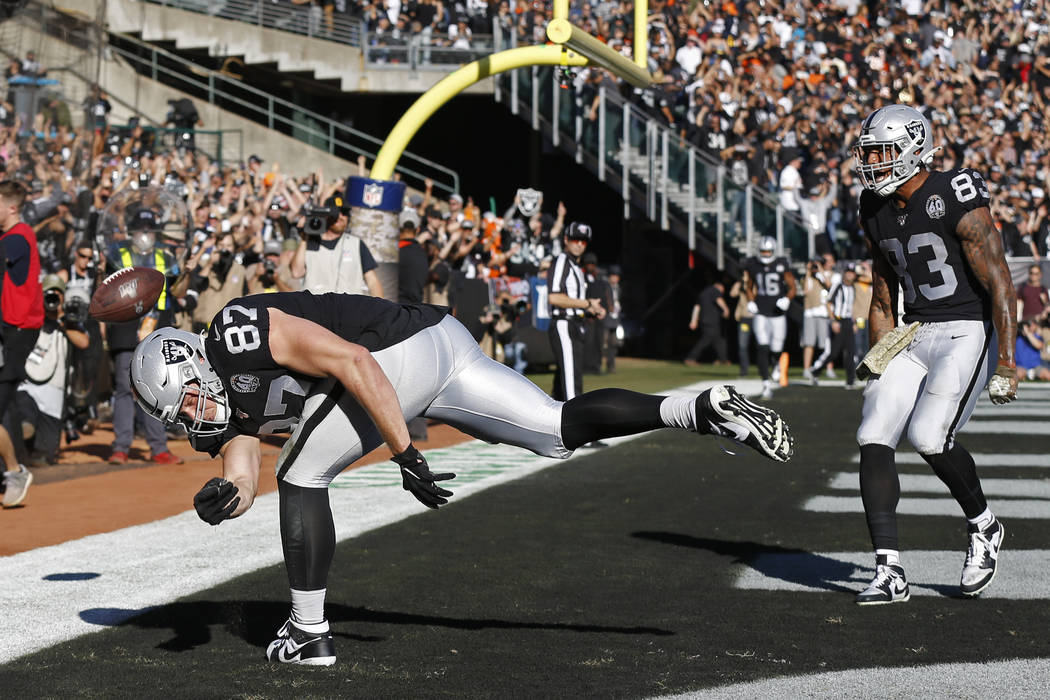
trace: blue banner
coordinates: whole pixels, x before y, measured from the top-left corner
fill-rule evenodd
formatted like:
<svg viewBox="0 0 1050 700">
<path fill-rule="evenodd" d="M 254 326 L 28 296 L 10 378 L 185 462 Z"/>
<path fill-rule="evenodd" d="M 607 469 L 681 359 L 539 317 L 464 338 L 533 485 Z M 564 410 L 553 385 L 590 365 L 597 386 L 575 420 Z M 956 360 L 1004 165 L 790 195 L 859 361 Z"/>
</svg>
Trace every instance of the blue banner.
<svg viewBox="0 0 1050 700">
<path fill-rule="evenodd" d="M 403 208 L 405 186 L 403 182 L 379 180 L 358 176 L 350 176 L 346 191 L 346 204 L 352 208 L 361 208 L 389 212 L 400 212 Z"/>
</svg>

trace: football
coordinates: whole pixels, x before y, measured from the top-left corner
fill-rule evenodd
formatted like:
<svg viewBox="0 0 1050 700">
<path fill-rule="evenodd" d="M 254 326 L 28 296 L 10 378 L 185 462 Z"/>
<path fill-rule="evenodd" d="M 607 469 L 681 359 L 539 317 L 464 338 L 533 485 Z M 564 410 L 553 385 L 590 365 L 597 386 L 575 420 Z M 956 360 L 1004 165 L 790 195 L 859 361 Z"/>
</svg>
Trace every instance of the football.
<svg viewBox="0 0 1050 700">
<path fill-rule="evenodd" d="M 165 285 L 165 276 L 156 269 L 136 266 L 121 269 L 110 275 L 100 283 L 92 297 L 89 308 L 89 314 L 97 320 L 108 322 L 125 322 L 139 318 L 151 310 L 157 301 Z"/>
</svg>

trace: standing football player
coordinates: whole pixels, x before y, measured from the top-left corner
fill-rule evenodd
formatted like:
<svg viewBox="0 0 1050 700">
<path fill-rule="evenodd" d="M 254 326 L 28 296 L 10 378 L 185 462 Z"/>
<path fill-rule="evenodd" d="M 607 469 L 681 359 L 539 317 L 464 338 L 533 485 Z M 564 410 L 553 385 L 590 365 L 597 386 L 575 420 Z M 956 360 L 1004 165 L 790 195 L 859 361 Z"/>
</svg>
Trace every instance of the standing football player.
<svg viewBox="0 0 1050 700">
<path fill-rule="evenodd" d="M 873 256 L 872 300 L 869 313 L 871 356 L 884 352 L 879 340 L 900 334 L 896 317 L 898 285 L 903 289 L 904 323 L 916 324 L 913 337 L 866 388 L 862 419 L 857 435 L 861 453 L 860 484 L 869 531 L 876 555 L 876 571 L 871 585 L 857 596 L 857 604 L 870 605 L 908 601 L 909 591 L 899 554 L 896 512 L 900 491 L 894 451 L 906 425 L 910 441 L 959 503 L 969 524 L 969 544 L 961 577 L 961 594 L 975 597 L 992 582 L 1005 530 L 989 509 L 971 455 L 955 440 L 986 384 L 993 404 L 1012 402 L 1016 392 L 1014 349 L 1016 333 L 1015 296 L 1000 237 L 989 211 L 989 193 L 981 174 L 964 167 L 944 172 L 926 169 L 935 152 L 930 122 L 915 108 L 895 104 L 874 111 L 865 120 L 853 151 L 864 190 L 860 199 L 860 218 Z"/>
<path fill-rule="evenodd" d="M 280 526 L 292 601 L 291 615 L 266 651 L 270 661 L 319 665 L 335 663 L 335 651 L 324 609 L 326 583 L 336 537 L 326 488 L 339 472 L 384 442 L 401 470 L 404 488 L 431 509 L 446 503 L 451 493 L 435 484 L 455 474 L 434 474 L 409 438 L 406 420 L 421 415 L 441 420 L 485 441 L 520 446 L 542 455 L 565 458 L 582 445 L 605 438 L 669 426 L 728 437 L 784 462 L 791 455 L 791 437 L 775 412 L 750 402 L 730 387 L 719 386 L 695 396 L 660 397 L 613 388 L 584 393 L 562 404 L 512 369 L 485 356 L 468 331 L 442 307 L 420 304 L 398 304 L 369 296 L 296 292 L 255 295 L 231 301 L 215 316 L 206 337 L 170 328 L 155 331 L 136 348 L 130 376 L 141 407 L 167 424 L 183 423 L 196 449 L 223 456 L 223 479 L 211 479 L 193 501 L 200 518 L 213 525 L 246 512 L 256 496 L 260 463 L 260 435 L 292 432 L 277 462 Z"/>
<path fill-rule="evenodd" d="M 770 367 L 771 357 L 778 358 L 783 349 L 787 331 L 787 318 L 785 314 L 796 292 L 796 286 L 794 276 L 785 257 L 775 255 L 776 243 L 774 238 L 767 236 L 760 239 L 757 257 L 749 258 L 744 265 L 750 276 L 748 291 L 749 302 L 748 309 L 754 314 L 753 327 L 757 348 L 757 364 L 763 383 L 762 398 L 767 399 L 772 398 L 774 385 L 779 377 L 779 367 L 771 374 Z"/>
</svg>

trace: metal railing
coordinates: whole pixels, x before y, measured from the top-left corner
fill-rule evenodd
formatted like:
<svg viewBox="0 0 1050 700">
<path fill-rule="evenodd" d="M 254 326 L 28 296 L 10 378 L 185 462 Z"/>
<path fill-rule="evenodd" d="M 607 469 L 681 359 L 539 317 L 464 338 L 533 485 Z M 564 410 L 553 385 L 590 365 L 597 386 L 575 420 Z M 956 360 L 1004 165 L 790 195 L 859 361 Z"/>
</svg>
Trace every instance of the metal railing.
<svg viewBox="0 0 1050 700">
<path fill-rule="evenodd" d="M 373 162 L 382 144 L 382 140 L 246 84 L 219 72 L 210 70 L 126 35 L 120 35 L 122 40 L 136 47 L 138 53 L 111 45 L 110 51 L 124 60 L 138 72 L 224 109 L 266 125 L 270 129 L 284 133 L 338 157 L 352 161 L 361 155 Z M 459 177 L 456 172 L 439 164 L 406 151 L 395 170 L 405 181 L 418 188 L 423 188 L 426 180 L 431 179 L 436 189 L 449 193 L 459 191 Z"/>
<path fill-rule="evenodd" d="M 373 161 L 384 141 L 248 85 L 223 73 L 201 66 L 128 35 L 102 32 L 102 37 L 110 43 L 105 48 L 107 56 L 118 58 L 140 73 L 199 99 L 302 141 L 343 159 L 354 161 L 359 155 Z M 33 2 L 14 21 L 27 23 L 42 33 L 81 46 L 90 47 L 95 40 L 96 26 L 37 2 Z M 447 193 L 459 192 L 459 174 L 444 166 L 406 151 L 394 172 L 410 185 L 422 189 L 429 178 L 437 190 Z M 156 124 L 156 115 L 141 115 Z M 110 89 L 111 96 L 119 99 L 119 90 Z M 85 79 L 71 66 L 70 73 Z"/>
<path fill-rule="evenodd" d="M 570 80 L 560 76 L 552 66 L 535 66 L 498 75 L 495 100 L 507 103 L 510 110 L 549 135 L 553 145 L 575 156 L 576 161 L 592 169 L 600 180 L 619 188 L 624 202 L 624 219 L 630 218 L 632 203 L 652 221 L 683 236 L 691 250 L 699 250 L 723 269 L 728 259 L 757 252 L 757 238 L 768 235 L 775 236 L 783 253 L 796 261 L 812 258 L 814 240 L 799 217 L 783 209 L 776 194 L 747 185 L 741 186 L 729 179 L 725 165 L 655 120 L 616 91 L 599 88 L 596 119 L 587 119 Z"/>
<path fill-rule="evenodd" d="M 149 3 L 212 16 L 303 35 L 309 37 L 337 42 L 357 47 L 361 46 L 361 21 L 336 12 L 326 15 L 320 6 L 311 4 L 295 5 L 287 0 L 276 2 L 269 0 L 143 0 Z"/>
<path fill-rule="evenodd" d="M 312 38 L 336 42 L 360 48 L 366 64 L 373 68 L 412 69 L 429 66 L 462 65 L 499 50 L 498 37 L 488 34 L 473 34 L 466 40 L 427 30 L 404 37 L 396 32 L 370 32 L 362 19 L 334 11 L 328 14 L 318 5 L 295 5 L 285 0 L 278 2 L 271 0 L 143 0 L 154 4 L 293 33 Z"/>
<path fill-rule="evenodd" d="M 501 50 L 499 35 L 473 35 L 461 45 L 447 37 L 428 32 L 411 35 L 406 39 L 396 38 L 362 29 L 362 50 L 365 62 L 373 69 L 406 69 L 417 70 L 423 67 L 439 67 L 463 65 Z"/>
</svg>

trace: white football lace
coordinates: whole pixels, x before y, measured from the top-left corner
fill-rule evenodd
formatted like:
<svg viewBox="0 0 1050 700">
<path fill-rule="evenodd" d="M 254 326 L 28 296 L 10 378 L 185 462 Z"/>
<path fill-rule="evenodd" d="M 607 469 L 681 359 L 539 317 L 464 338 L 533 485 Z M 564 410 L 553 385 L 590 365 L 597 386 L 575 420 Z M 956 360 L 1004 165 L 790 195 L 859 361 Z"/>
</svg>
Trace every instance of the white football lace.
<svg viewBox="0 0 1050 700">
<path fill-rule="evenodd" d="M 983 566 L 985 554 L 991 550 L 991 545 L 987 537 L 981 532 L 973 532 L 970 537 L 970 544 L 966 561 L 966 566 Z"/>
<path fill-rule="evenodd" d="M 869 588 L 875 587 L 880 588 L 884 586 L 888 588 L 892 580 L 896 577 L 896 573 L 887 565 L 878 565 L 876 571 L 876 576 Z"/>
</svg>

